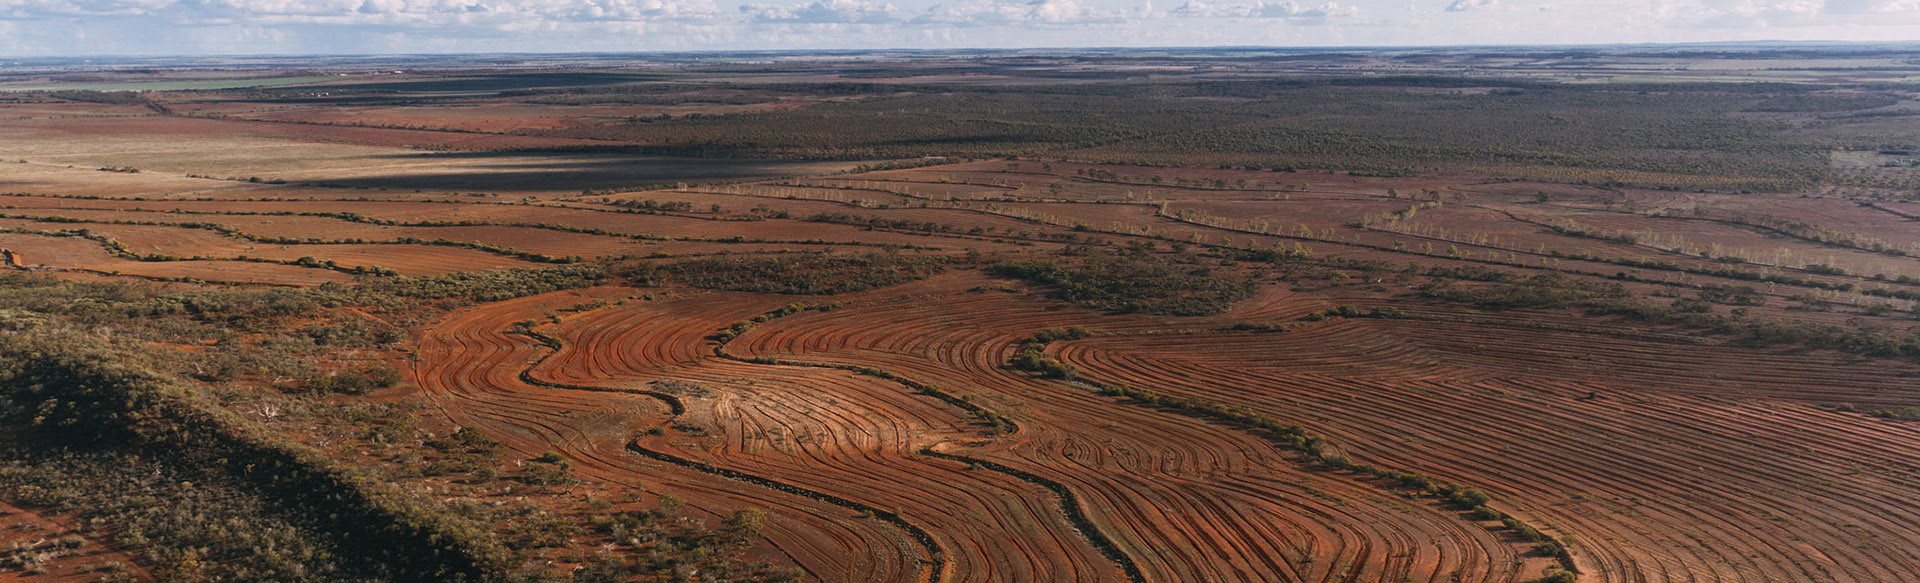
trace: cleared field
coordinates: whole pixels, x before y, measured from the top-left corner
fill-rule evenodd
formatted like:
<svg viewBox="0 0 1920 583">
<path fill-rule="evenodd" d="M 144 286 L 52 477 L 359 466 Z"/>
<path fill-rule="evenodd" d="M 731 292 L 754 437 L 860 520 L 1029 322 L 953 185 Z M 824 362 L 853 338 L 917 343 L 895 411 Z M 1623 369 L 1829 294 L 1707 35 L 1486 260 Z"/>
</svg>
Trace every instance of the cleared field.
<svg viewBox="0 0 1920 583">
<path fill-rule="evenodd" d="M 89 168 L 126 167 L 167 174 L 322 183 L 344 188 L 404 190 L 425 189 L 556 194 L 572 194 L 584 189 L 628 188 L 693 180 L 739 179 L 822 173 L 848 167 L 849 163 L 715 160 L 622 154 L 532 154 L 500 151 L 510 149 L 579 147 L 605 145 L 601 142 L 505 135 L 169 117 L 125 119 L 20 120 L 0 127 L 0 159 L 24 159 L 33 162 Z"/>
<path fill-rule="evenodd" d="M 520 103 L 508 100 L 475 100 L 427 107 L 412 106 L 364 107 L 317 107 L 261 112 L 240 111 L 232 115 L 254 120 L 387 127 L 446 129 L 482 132 L 529 132 L 558 129 L 638 117 L 702 115 L 721 115 L 772 111 L 804 107 L 807 103 L 799 101 L 734 104 L 700 103 L 649 105 L 549 105 Z M 203 110 L 220 111 L 220 108 L 204 108 Z"/>
<path fill-rule="evenodd" d="M 1333 322 L 1272 339 L 1235 335 L 1097 338 L 1066 343 L 1059 355 L 1098 379 L 1239 405 L 1322 429 L 1357 458 L 1396 467 L 1419 467 L 1438 476 L 1480 485 L 1569 536 L 1585 571 L 1606 579 L 1691 580 L 1704 574 L 1735 579 L 1883 580 L 1916 567 L 1903 542 L 1920 536 L 1881 472 L 1908 472 L 1912 427 L 1819 410 L 1812 403 L 1859 400 L 1907 401 L 1912 395 L 1886 393 L 1915 371 L 1875 371 L 1859 378 L 1831 378 L 1806 355 L 1762 355 L 1591 337 L 1517 339 L 1509 330 L 1477 332 L 1416 322 Z M 1429 419 L 1413 429 L 1386 420 Z M 1735 378 L 1688 371 L 1747 371 Z M 1804 427 L 1823 427 L 1822 438 L 1809 439 Z M 1567 362 L 1569 353 L 1585 355 L 1579 363 Z M 1878 469 L 1856 473 L 1846 467 Z"/>
<path fill-rule="evenodd" d="M 294 261 L 304 258 L 332 261 L 344 267 L 366 266 L 390 269 L 402 275 L 442 275 L 454 273 L 532 267 L 537 264 L 522 260 L 470 249 L 417 245 L 390 245 L 318 244 L 320 245 L 261 246 L 245 250 L 246 256 L 281 261 Z"/>
<path fill-rule="evenodd" d="M 508 333 L 513 323 L 598 298 L 618 298 L 633 292 L 615 289 L 582 293 L 564 292 L 487 305 L 453 315 L 419 332 L 415 379 L 425 396 L 458 425 L 483 430 L 527 458 L 552 449 L 575 461 L 577 472 L 592 479 L 631 487 L 643 484 L 676 494 L 708 516 L 718 517 L 737 508 L 756 505 L 782 517 L 767 527 L 764 558 L 793 562 L 823 580 L 911 580 L 923 568 L 914 557 L 912 539 L 884 521 L 849 519 L 854 510 L 750 483 L 725 479 L 631 453 L 626 449 L 630 436 L 665 421 L 672 412 L 660 400 L 619 390 L 597 391 L 549 388 L 524 382 L 519 374 L 549 349 L 533 339 Z M 735 305 L 711 320 L 691 319 L 681 338 L 700 339 L 709 325 L 717 329 L 729 320 L 771 307 Z"/>
<path fill-rule="evenodd" d="M 102 172 L 93 166 L 75 166 L 64 163 L 23 161 L 24 157 L 0 161 L 0 192 L 15 193 L 30 193 L 50 195 L 175 198 L 220 195 L 230 191 L 247 193 L 240 196 L 253 196 L 259 186 L 247 183 L 147 173 Z"/>
<path fill-rule="evenodd" d="M 1284 451 L 1249 434 L 1151 409 L 1130 407 L 1080 388 L 1042 383 L 1003 367 L 1017 339 L 1042 327 L 1074 324 L 1100 326 L 1114 320 L 1026 303 L 1002 294 L 958 292 L 973 284 L 963 278 L 914 285 L 854 301 L 852 306 L 827 313 L 790 316 L 755 329 L 734 344 L 741 355 L 878 367 L 963 394 L 1019 423 L 1020 432 L 983 444 L 952 444 L 943 450 L 988 460 L 1060 482 L 1086 506 L 1089 517 L 1150 580 L 1236 579 L 1271 580 L 1324 580 L 1352 576 L 1428 580 L 1456 576 L 1466 580 L 1499 580 L 1541 568 L 1496 535 L 1428 503 L 1402 499 L 1381 486 L 1343 476 L 1304 470 Z M 1330 516 L 1343 527 L 1323 528 Z"/>
<path fill-rule="evenodd" d="M 43 267 L 58 270 L 75 270 L 112 275 L 127 275 L 147 278 L 170 279 L 186 278 L 217 282 L 303 286 L 352 281 L 352 276 L 329 270 L 265 263 L 208 260 L 148 262 L 125 259 L 112 255 L 95 241 L 74 237 L 55 237 L 0 233 L 0 247 L 14 252 L 20 264 L 29 267 Z"/>
<path fill-rule="evenodd" d="M 949 580 L 1101 580 L 1119 576 L 1115 568 L 1075 532 L 1044 489 L 1000 472 L 966 470 L 964 463 L 919 455 L 921 449 L 948 441 L 983 438 L 984 430 L 965 411 L 893 383 L 842 371 L 742 363 L 716 359 L 706 348 L 705 337 L 730 322 L 750 316 L 741 306 L 775 306 L 780 299 L 716 295 L 617 306 L 565 321 L 551 331 L 567 346 L 534 374 L 562 383 L 637 386 L 649 382 L 671 381 L 702 388 L 699 394 L 681 396 L 689 411 L 665 435 L 642 437 L 636 447 L 778 480 L 797 487 L 897 512 L 905 521 L 931 533 L 940 554 L 933 564 Z M 999 536 L 1011 528 L 1020 536 Z"/>
<path fill-rule="evenodd" d="M 69 208 L 155 212 L 178 212 L 181 219 L 196 222 L 220 222 L 225 215 L 350 214 L 363 218 L 412 226 L 515 226 L 552 227 L 590 234 L 606 234 L 647 239 L 683 239 L 748 242 L 778 241 L 800 243 L 818 242 L 885 246 L 941 245 L 941 240 L 925 235 L 872 231 L 856 226 L 810 222 L 798 219 L 774 219 L 750 221 L 553 206 L 486 203 L 478 204 L 369 201 L 196 201 L 58 200 L 0 195 L 0 204 L 20 210 L 17 214 L 40 214 L 43 210 Z"/>
<path fill-rule="evenodd" d="M 1644 217 L 1630 215 L 1605 214 L 1573 218 L 1577 223 L 1630 236 L 1639 244 L 1693 255 L 1735 258 L 1746 263 L 1801 269 L 1811 266 L 1833 267 L 1853 274 L 1920 277 L 1920 259 L 1907 256 L 1904 251 L 1897 255 L 1838 245 L 1828 245 L 1734 222 L 1715 222 L 1707 220 Z M 1900 224 L 1900 228 L 1876 229 L 1862 232 L 1888 233 L 1906 236 L 1914 227 Z"/>
<path fill-rule="evenodd" d="M 484 251 L 440 245 L 292 244 L 258 243 L 232 237 L 207 229 L 164 226 L 44 222 L 0 219 L 0 226 L 49 233 L 76 227 L 119 244 L 129 252 L 140 256 L 177 259 L 261 259 L 279 262 L 293 262 L 304 259 L 335 262 L 341 268 L 365 267 L 390 269 L 404 275 L 442 275 L 450 273 L 534 266 L 531 262 Z"/>
<path fill-rule="evenodd" d="M 86 117 L 99 116 L 124 117 L 150 115 L 152 110 L 137 104 L 115 104 L 68 102 L 48 100 L 6 103 L 0 103 L 0 119 L 24 119 L 81 116 Z"/>
<path fill-rule="evenodd" d="M 1370 216 L 1377 217 L 1389 215 L 1415 205 L 1411 199 L 1400 200 L 1371 197 L 1302 193 L 1281 195 L 1285 200 L 1267 201 L 1182 201 L 1167 205 L 1166 212 L 1177 214 L 1185 211 L 1214 216 L 1233 217 L 1242 220 L 1263 222 L 1291 230 L 1302 226 L 1315 230 L 1333 229 L 1360 222 Z"/>
<path fill-rule="evenodd" d="M 402 239 L 478 244 L 555 257 L 577 256 L 588 257 L 617 256 L 635 252 L 644 242 L 616 236 L 587 234 L 526 227 L 494 226 L 405 227 L 371 224 L 330 217 L 271 215 L 196 214 L 155 211 L 135 211 L 61 208 L 59 203 L 34 207 L 16 205 L 0 214 L 55 220 L 74 219 L 93 223 L 58 223 L 46 221 L 13 220 L 17 223 L 51 227 L 90 224 L 97 228 L 119 221 L 183 225 L 219 225 L 254 239 L 337 242 L 346 241 L 398 241 Z"/>
<path fill-rule="evenodd" d="M 0 84 L 0 92 L 51 91 L 166 91 L 232 89 L 294 85 L 320 82 L 334 79 L 329 76 L 289 76 L 283 77 L 213 79 L 184 79 L 164 81 L 121 81 L 75 82 L 45 81 Z"/>
</svg>

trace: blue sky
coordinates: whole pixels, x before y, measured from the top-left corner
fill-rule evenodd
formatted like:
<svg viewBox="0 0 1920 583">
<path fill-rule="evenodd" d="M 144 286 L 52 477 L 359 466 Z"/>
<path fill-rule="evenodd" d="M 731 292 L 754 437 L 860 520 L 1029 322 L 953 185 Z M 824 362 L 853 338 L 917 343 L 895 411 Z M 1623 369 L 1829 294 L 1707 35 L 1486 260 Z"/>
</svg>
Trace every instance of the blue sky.
<svg viewBox="0 0 1920 583">
<path fill-rule="evenodd" d="M 1920 41 L 1920 0 L 1342 0 L 1329 2 L 1250 0 L 525 0 L 0 0 L 0 54 L 17 56 L 326 53 L 623 51 L 747 49 L 1274 45 L 1279 46 L 1622 43 L 1757 40 Z"/>
</svg>

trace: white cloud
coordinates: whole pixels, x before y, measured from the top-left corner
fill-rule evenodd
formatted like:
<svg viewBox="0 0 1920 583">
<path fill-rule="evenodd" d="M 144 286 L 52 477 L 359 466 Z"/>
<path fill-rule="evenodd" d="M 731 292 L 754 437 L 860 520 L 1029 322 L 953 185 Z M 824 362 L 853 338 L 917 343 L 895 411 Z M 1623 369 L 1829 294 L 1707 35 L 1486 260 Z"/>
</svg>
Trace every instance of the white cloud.
<svg viewBox="0 0 1920 583">
<path fill-rule="evenodd" d="M 860 23 L 875 24 L 895 21 L 895 8 L 889 4 L 878 4 L 857 0 L 815 0 L 802 5 L 792 6 L 747 4 L 739 7 L 740 12 L 756 22 L 771 23 L 823 24 L 848 23 Z"/>
<path fill-rule="evenodd" d="M 492 0 L 0 0 L 0 54 L 231 53 L 283 52 L 540 51 L 905 47 L 1340 45 L 1658 42 L 1771 39 L 1792 40 L 1920 40 L 1920 0 L 1173 0 L 1151 3 L 1146 0 L 725 0 Z M 1473 14 L 1474 26 L 1466 27 L 1440 12 Z"/>
<path fill-rule="evenodd" d="M 1827 12 L 1838 14 L 1896 14 L 1920 12 L 1920 0 L 1827 0 L 1826 7 Z"/>
<path fill-rule="evenodd" d="M 1333 1 L 1313 7 L 1303 7 L 1291 1 L 1272 3 L 1257 1 L 1251 4 L 1236 4 L 1220 5 L 1210 4 L 1203 0 L 1188 0 L 1181 6 L 1170 10 L 1167 14 L 1178 17 L 1225 18 L 1275 18 L 1306 21 L 1321 21 L 1332 18 L 1349 18 L 1359 15 L 1359 9 L 1354 6 L 1343 6 Z"/>
<path fill-rule="evenodd" d="M 1756 28 L 1810 24 L 1825 10 L 1825 0 L 1704 0 L 1692 8 L 1691 14 L 1674 20 L 1676 24 L 1707 27 Z"/>
<path fill-rule="evenodd" d="M 971 0 L 966 2 L 936 4 L 912 22 L 920 24 L 934 24 L 976 26 L 1040 25 L 1107 24 L 1124 22 L 1129 19 L 1123 11 L 1092 6 L 1077 0 Z"/>
<path fill-rule="evenodd" d="M 710 0 L 0 0 L 0 18 L 19 20 L 52 17 L 155 17 L 182 24 L 215 24 L 232 22 L 337 24 L 344 25 L 419 24 L 455 25 L 488 23 L 565 22 L 626 22 L 667 19 L 701 19 L 713 17 L 718 11 Z"/>
</svg>

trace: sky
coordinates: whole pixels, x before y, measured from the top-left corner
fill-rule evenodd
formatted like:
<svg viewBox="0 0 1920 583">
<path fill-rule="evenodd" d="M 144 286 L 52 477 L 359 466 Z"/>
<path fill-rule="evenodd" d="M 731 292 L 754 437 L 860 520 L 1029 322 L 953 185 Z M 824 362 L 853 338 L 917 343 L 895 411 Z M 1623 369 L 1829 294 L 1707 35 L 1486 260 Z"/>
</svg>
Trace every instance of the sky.
<svg viewBox="0 0 1920 583">
<path fill-rule="evenodd" d="M 1182 0 L 0 0 L 0 55 L 19 56 L 661 51 L 785 49 L 1233 46 L 1374 46 L 1656 43 L 1779 40 L 1920 41 L 1920 0 Z"/>
</svg>

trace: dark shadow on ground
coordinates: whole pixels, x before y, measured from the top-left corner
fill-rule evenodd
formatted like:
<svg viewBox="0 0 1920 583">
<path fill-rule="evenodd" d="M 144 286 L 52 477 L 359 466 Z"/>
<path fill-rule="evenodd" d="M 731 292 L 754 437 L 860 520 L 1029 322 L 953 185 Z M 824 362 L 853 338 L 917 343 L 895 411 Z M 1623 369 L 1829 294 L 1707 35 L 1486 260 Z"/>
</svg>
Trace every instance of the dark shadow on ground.
<svg viewBox="0 0 1920 583">
<path fill-rule="evenodd" d="M 503 152 L 412 153 L 381 156 L 392 163 L 421 165 L 421 172 L 324 180 L 305 181 L 311 185 L 350 188 L 398 190 L 451 190 L 497 192 L 576 191 L 666 186 L 681 182 L 691 183 L 776 178 L 826 173 L 858 164 L 854 162 L 834 162 L 672 157 L 629 153 L 527 152 Z M 436 173 L 436 160 L 462 169 L 456 173 Z"/>
</svg>

